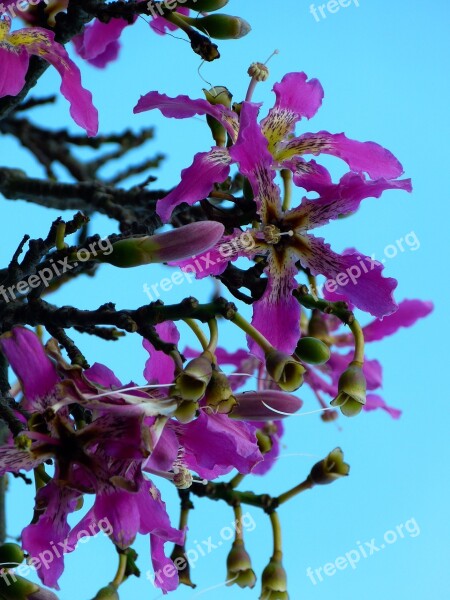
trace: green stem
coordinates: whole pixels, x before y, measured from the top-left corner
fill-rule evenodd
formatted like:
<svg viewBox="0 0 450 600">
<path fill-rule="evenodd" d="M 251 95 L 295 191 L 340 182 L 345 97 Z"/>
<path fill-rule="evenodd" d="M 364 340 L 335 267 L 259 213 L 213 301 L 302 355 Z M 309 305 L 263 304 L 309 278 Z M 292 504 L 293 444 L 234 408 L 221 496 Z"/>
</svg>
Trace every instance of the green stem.
<svg viewBox="0 0 450 600">
<path fill-rule="evenodd" d="M 218 342 L 218 334 L 219 336 L 217 320 L 214 318 L 208 321 L 208 325 L 210 333 L 210 339 L 208 344 L 207 349 L 213 355 L 214 355 Z"/>
<path fill-rule="evenodd" d="M 237 503 L 233 508 L 235 519 L 235 541 L 242 540 L 243 540 L 242 516 L 242 507 L 240 503 Z"/>
<path fill-rule="evenodd" d="M 247 334 L 261 347 L 265 354 L 271 351 L 273 347 L 268 340 L 249 323 L 239 314 L 237 312 L 234 317 L 230 320 Z"/>
<path fill-rule="evenodd" d="M 208 348 L 208 341 L 205 335 L 201 329 L 198 323 L 193 319 L 189 318 L 184 318 L 186 319 L 182 319 L 191 329 L 194 333 L 200 342 L 203 350 L 207 350 Z"/>
<path fill-rule="evenodd" d="M 352 363 L 358 366 L 362 367 L 364 362 L 364 348 L 365 344 L 364 335 L 361 327 L 358 321 L 355 318 L 349 325 L 355 340 L 355 346 L 354 355 Z"/>
<path fill-rule="evenodd" d="M 306 480 L 293 488 L 282 494 L 278 498 L 278 504 L 280 505 L 301 493 L 312 488 L 314 484 L 310 478 L 307 478 Z"/>
<path fill-rule="evenodd" d="M 286 169 L 281 169 L 280 173 L 283 180 L 284 190 L 284 194 L 282 208 L 283 211 L 287 211 L 290 207 L 292 198 L 292 174 L 290 170 Z"/>
<path fill-rule="evenodd" d="M 127 557 L 125 553 L 119 553 L 119 565 L 115 576 L 111 583 L 116 589 L 120 586 L 123 581 L 125 575 L 127 564 Z"/>
<path fill-rule="evenodd" d="M 276 559 L 281 560 L 282 556 L 282 534 L 281 525 L 278 514 L 275 510 L 269 514 L 271 522 L 273 534 L 273 543 L 274 547 L 273 552 L 273 558 L 278 558 Z"/>
<path fill-rule="evenodd" d="M 234 489 L 235 488 L 242 482 L 245 477 L 245 474 L 237 473 L 229 482 L 228 484 L 230 487 Z"/>
</svg>

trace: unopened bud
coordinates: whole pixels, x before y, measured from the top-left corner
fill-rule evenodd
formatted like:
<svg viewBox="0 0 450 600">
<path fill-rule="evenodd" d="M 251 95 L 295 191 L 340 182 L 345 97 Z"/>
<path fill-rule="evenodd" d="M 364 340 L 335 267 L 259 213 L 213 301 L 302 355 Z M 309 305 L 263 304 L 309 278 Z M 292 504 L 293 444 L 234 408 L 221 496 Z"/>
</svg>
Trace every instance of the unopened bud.
<svg viewBox="0 0 450 600">
<path fill-rule="evenodd" d="M 300 359 L 309 364 L 318 365 L 326 363 L 329 359 L 331 354 L 330 349 L 325 343 L 320 340 L 313 337 L 304 337 L 299 340 L 296 348 L 295 353 Z"/>
<path fill-rule="evenodd" d="M 206 351 L 202 355 L 190 361 L 178 375 L 175 380 L 175 395 L 184 400 L 192 401 L 196 401 L 203 397 L 212 375 L 212 364 L 213 360 L 210 352 Z"/>
<path fill-rule="evenodd" d="M 232 95 L 228 89 L 224 86 L 215 86 L 209 90 L 203 89 L 204 94 L 209 103 L 213 105 L 223 105 L 229 108 L 231 107 Z"/>
<path fill-rule="evenodd" d="M 338 382 L 338 394 L 335 399 L 331 401 L 330 405 L 339 407 L 342 413 L 346 416 L 354 416 L 360 413 L 366 401 L 366 380 L 362 368 L 361 363 L 354 361 L 349 366 L 341 375 Z"/>
<path fill-rule="evenodd" d="M 278 390 L 263 390 L 261 391 L 247 392 L 236 394 L 236 399 L 238 403 L 233 409 L 229 416 L 237 420 L 258 421 L 268 421 L 281 419 L 297 412 L 302 406 L 302 400 L 297 397 Z"/>
<path fill-rule="evenodd" d="M 265 356 L 267 372 L 279 386 L 283 390 L 289 392 L 294 391 L 302 385 L 303 381 L 303 375 L 305 372 L 305 368 L 290 355 L 280 352 L 275 349 L 271 349 Z"/>
<path fill-rule="evenodd" d="M 224 40 L 231 39 L 238 39 L 243 37 L 248 34 L 251 29 L 251 27 L 247 21 L 239 17 L 222 14 L 210 15 L 199 18 L 184 18 L 189 24 L 212 38 Z"/>
<path fill-rule="evenodd" d="M 109 584 L 101 589 L 99 591 L 96 595 L 93 600 L 119 600 L 119 595 L 117 589 L 113 584 Z"/>
<path fill-rule="evenodd" d="M 342 477 L 348 476 L 350 468 L 348 464 L 344 462 L 344 456 L 342 450 L 338 447 L 328 454 L 326 458 L 315 464 L 312 468 L 309 476 L 313 483 L 321 485 L 329 484 Z"/>
<path fill-rule="evenodd" d="M 0 546 L 0 566 L 4 568 L 9 568 L 11 569 L 16 567 L 22 563 L 24 559 L 24 554 L 22 548 L 18 544 L 12 543 L 6 543 Z"/>
<path fill-rule="evenodd" d="M 194 588 L 197 586 L 193 583 L 190 578 L 190 567 L 189 562 L 186 556 L 186 552 L 185 547 L 176 544 L 172 553 L 170 557 L 174 564 L 177 570 L 179 578 L 179 582 L 184 585 Z"/>
<path fill-rule="evenodd" d="M 108 263 L 118 267 L 125 268 L 138 266 L 153 263 L 169 262 L 184 259 L 202 253 L 210 248 L 221 239 L 224 231 L 223 225 L 214 221 L 202 221 L 182 226 L 167 232 L 150 236 L 120 240 L 112 245 L 112 250 L 107 254 L 103 253 L 92 257 L 100 261 Z"/>
<path fill-rule="evenodd" d="M 259 62 L 255 62 L 250 65 L 248 72 L 249 76 L 259 82 L 263 82 L 267 80 L 269 76 L 269 70 L 267 66 Z"/>
<path fill-rule="evenodd" d="M 308 324 L 308 335 L 320 339 L 328 336 L 329 334 L 328 327 L 326 322 L 321 313 L 318 309 L 314 309 Z"/>
<path fill-rule="evenodd" d="M 253 588 L 256 582 L 256 576 L 252 568 L 250 557 L 245 548 L 243 540 L 239 539 L 234 541 L 232 548 L 227 558 L 227 585 L 237 584 L 242 588 L 248 587 Z"/>
<path fill-rule="evenodd" d="M 281 556 L 277 556 L 281 553 L 276 553 L 265 568 L 262 574 L 262 590 L 260 600 L 289 600 L 289 596 L 287 590 L 287 576 L 281 561 Z"/>
<path fill-rule="evenodd" d="M 266 454 L 272 449 L 273 445 L 272 439 L 270 435 L 262 430 L 257 430 L 256 435 L 258 447 L 261 453 L 262 454 Z"/>
<path fill-rule="evenodd" d="M 16 573 L 14 571 L 2 568 L 0 571 L 0 598 L 8 600 L 28 600 L 31 596 L 31 595 L 44 590 L 38 585 L 22 577 Z M 34 595 L 33 600 L 44 600 L 45 596 Z M 52 596 L 53 599 L 56 596 Z"/>
</svg>

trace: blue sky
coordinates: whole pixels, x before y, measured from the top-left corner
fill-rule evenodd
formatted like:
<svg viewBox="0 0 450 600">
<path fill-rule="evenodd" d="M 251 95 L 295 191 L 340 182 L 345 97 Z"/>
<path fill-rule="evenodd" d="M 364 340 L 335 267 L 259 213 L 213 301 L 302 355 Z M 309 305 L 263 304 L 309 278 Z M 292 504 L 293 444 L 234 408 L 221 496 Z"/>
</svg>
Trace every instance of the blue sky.
<svg viewBox="0 0 450 600">
<path fill-rule="evenodd" d="M 364 202 L 356 216 L 327 226 L 323 234 L 337 252 L 351 245 L 368 255 L 387 256 L 385 249 L 408 235 L 419 242 L 386 260 L 385 274 L 399 279 L 396 298 L 418 298 L 435 301 L 435 313 L 411 330 L 402 330 L 395 337 L 371 345 L 367 355 L 384 363 L 384 399 L 404 412 L 397 422 L 384 413 L 363 414 L 358 418 L 325 425 L 316 415 L 293 418 L 286 425 L 283 456 L 267 478 L 247 477 L 241 488 L 278 494 L 303 480 L 313 463 L 340 445 L 351 468 L 351 477 L 330 486 L 315 489 L 286 504 L 279 513 L 284 527 L 285 561 L 292 600 L 404 598 L 446 600 L 450 595 L 448 560 L 448 479 L 445 470 L 448 400 L 440 363 L 449 357 L 445 342 L 449 321 L 446 308 L 448 247 L 448 82 L 447 73 L 449 6 L 445 0 L 430 3 L 381 0 L 360 0 L 331 13 L 326 4 L 315 3 L 318 20 L 312 14 L 309 1 L 230 0 L 227 11 L 245 17 L 254 30 L 241 41 L 220 43 L 221 61 L 201 67 L 201 76 L 214 85 L 228 85 L 237 101 L 244 96 L 248 83 L 247 68 L 255 60 L 263 61 L 277 48 L 280 53 L 270 61 L 271 80 L 257 87 L 254 99 L 270 107 L 273 101 L 272 85 L 289 71 L 303 71 L 321 81 L 326 93 L 320 112 L 298 131 L 343 131 L 351 138 L 376 141 L 388 148 L 402 161 L 406 176 L 413 178 L 414 194 L 392 191 Z M 200 98 L 202 87 L 209 87 L 198 74 L 199 60 L 181 40 L 171 37 L 157 38 L 142 20 L 124 32 L 121 59 L 103 72 L 81 64 L 85 86 L 93 91 L 103 132 L 155 125 L 158 137 L 132 156 L 138 160 L 162 150 L 167 156 L 155 183 L 162 187 L 176 184 L 181 169 L 191 163 L 193 153 L 211 146 L 210 134 L 202 119 L 166 120 L 157 113 L 131 114 L 140 95 L 154 89 L 171 95 L 184 94 Z M 121 272 L 106 264 L 95 280 L 82 278 L 55 294 L 54 301 L 93 308 L 108 300 L 121 307 L 136 307 L 146 302 L 142 284 L 158 282 L 169 269 L 144 267 Z M 97 588 L 111 579 L 115 569 L 114 552 L 103 536 L 89 541 L 66 559 L 67 569 L 60 581 L 64 600 L 93 597 Z M 173 598 L 258 598 L 259 582 L 254 590 L 221 587 L 207 591 L 225 580 L 226 541 L 198 562 L 191 575 L 198 586 L 195 591 L 185 588 L 174 593 Z M 3 236 L 0 251 L 3 265 L 25 232 L 34 237 L 44 236 L 57 212 L 2 199 Z M 145 355 L 138 338 L 130 337 L 114 345 L 77 337 L 90 362 L 101 361 L 114 369 L 123 381 L 141 381 Z M 198 500 L 189 525 L 192 546 L 205 540 L 222 541 L 220 533 L 234 518 L 227 506 Z M 404 536 L 348 568 L 313 583 L 306 575 L 307 568 L 317 569 L 362 546 L 383 544 L 403 524 Z M 256 524 L 245 539 L 259 575 L 272 552 L 268 518 L 251 507 L 248 519 Z M 8 503 L 10 535 L 17 535 L 31 516 L 32 492 L 13 479 Z M 148 562 L 148 539 L 137 541 L 143 578 L 125 583 L 121 591 L 122 600 L 143 597 L 155 600 L 160 595 L 145 578 Z M 41 177 L 41 171 L 12 140 L 3 139 L 0 162 Z M 69 108 L 62 98 L 56 107 L 36 109 L 33 116 L 44 125 L 67 126 Z M 207 301 L 213 288 L 211 281 L 178 286 L 162 300 L 171 304 L 190 294 Z M 35 90 L 42 96 L 58 88 L 58 77 L 49 69 Z M 115 224 L 103 217 L 94 217 L 93 225 L 103 236 L 115 231 Z M 233 349 L 244 345 L 244 339 L 229 329 L 220 342 Z M 160 485 L 175 521 L 178 503 L 171 487 Z M 301 388 L 306 411 L 317 408 L 312 397 Z M 341 172 L 338 161 L 327 159 L 336 177 Z"/>
</svg>

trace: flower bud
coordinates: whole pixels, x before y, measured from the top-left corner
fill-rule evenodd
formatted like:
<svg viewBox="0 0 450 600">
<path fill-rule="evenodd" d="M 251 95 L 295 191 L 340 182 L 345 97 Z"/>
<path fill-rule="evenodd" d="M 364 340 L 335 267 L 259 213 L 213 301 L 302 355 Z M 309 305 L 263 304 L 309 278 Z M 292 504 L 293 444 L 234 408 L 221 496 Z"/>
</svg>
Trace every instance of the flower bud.
<svg viewBox="0 0 450 600">
<path fill-rule="evenodd" d="M 297 397 L 278 390 L 263 390 L 261 391 L 247 392 L 236 394 L 237 406 L 235 406 L 229 416 L 237 420 L 258 421 L 268 421 L 280 419 L 295 413 L 302 407 L 302 400 Z"/>
<path fill-rule="evenodd" d="M 214 408 L 214 411 L 224 415 L 230 413 L 236 405 L 237 401 L 231 389 L 227 376 L 222 371 L 215 369 L 212 373 L 211 379 L 207 387 L 205 394 L 205 401 L 207 406 Z"/>
<path fill-rule="evenodd" d="M 302 385 L 303 381 L 303 375 L 305 371 L 304 367 L 290 355 L 280 352 L 273 348 L 271 351 L 267 352 L 265 357 L 266 363 L 266 368 L 268 373 L 279 386 L 283 390 L 289 392 L 294 391 Z"/>
<path fill-rule="evenodd" d="M 232 95 L 228 89 L 224 86 L 216 86 L 208 90 L 203 89 L 204 94 L 209 103 L 213 105 L 222 105 L 231 108 Z"/>
<path fill-rule="evenodd" d="M 177 570 L 179 578 L 179 582 L 184 585 L 194 588 L 197 586 L 193 583 L 190 578 L 190 567 L 189 562 L 186 557 L 186 552 L 185 547 L 175 544 L 173 551 L 170 557 L 173 562 Z"/>
<path fill-rule="evenodd" d="M 321 485 L 329 484 L 336 480 L 349 474 L 350 466 L 344 462 L 344 456 L 341 448 L 337 447 L 327 455 L 327 457 L 313 466 L 309 476 L 313 483 Z"/>
<path fill-rule="evenodd" d="M 260 600 L 289 600 L 289 596 L 287 590 L 287 576 L 282 564 L 280 552 L 275 554 L 265 568 L 262 574 L 262 590 Z"/>
<path fill-rule="evenodd" d="M 199 408 L 198 402 L 188 401 L 182 401 L 174 413 L 174 417 L 183 424 L 191 422 L 196 416 L 197 412 Z"/>
<path fill-rule="evenodd" d="M 201 253 L 207 250 L 220 240 L 224 231 L 223 225 L 213 221 L 202 221 L 182 226 L 167 232 L 150 236 L 120 240 L 112 245 L 112 252 L 100 254 L 92 258 L 123 268 L 133 267 L 153 263 L 167 262 L 184 259 Z"/>
<path fill-rule="evenodd" d="M 44 591 L 40 586 L 22 577 L 10 570 L 2 568 L 0 571 L 0 598 L 7 600 L 27 600 L 33 596 L 33 600 L 44 600 L 45 596 L 36 595 L 37 592 Z M 53 594 L 48 600 L 55 598 Z"/>
<path fill-rule="evenodd" d="M 212 38 L 224 40 L 231 39 L 238 39 L 243 37 L 248 34 L 251 29 L 251 27 L 247 21 L 239 17 L 222 14 L 210 15 L 200 18 L 184 18 L 189 24 Z"/>
<path fill-rule="evenodd" d="M 191 360 L 177 376 L 175 380 L 175 387 L 174 394 L 183 400 L 196 401 L 203 397 L 212 375 L 212 356 L 209 351 L 205 351 L 198 357 Z"/>
<path fill-rule="evenodd" d="M 243 540 L 239 539 L 234 541 L 232 548 L 227 558 L 227 585 L 237 584 L 242 588 L 248 587 L 253 588 L 256 582 L 256 576 L 252 568 L 250 557 L 245 548 Z"/>
<path fill-rule="evenodd" d="M 273 442 L 269 434 L 259 428 L 256 432 L 256 436 L 258 447 L 262 455 L 270 452 L 273 446 Z"/>
<path fill-rule="evenodd" d="M 229 0 L 185 0 L 184 2 L 180 2 L 185 7 L 198 12 L 213 12 L 222 8 L 227 5 Z"/>
<path fill-rule="evenodd" d="M 295 352 L 298 358 L 309 364 L 320 365 L 326 363 L 329 359 L 331 354 L 328 346 L 320 340 L 313 337 L 302 337 L 298 343 Z"/>
<path fill-rule="evenodd" d="M 263 82 L 267 80 L 269 76 L 269 70 L 267 66 L 259 62 L 255 62 L 250 65 L 248 71 L 248 75 L 254 79 L 259 82 Z"/>
<path fill-rule="evenodd" d="M 18 544 L 12 543 L 6 543 L 0 546 L 0 567 L 7 568 L 11 569 L 19 565 L 23 562 L 24 558 L 24 554 L 22 548 Z"/>
<path fill-rule="evenodd" d="M 320 338 L 328 337 L 329 333 L 327 324 L 321 313 L 318 309 L 314 309 L 308 324 L 308 335 L 313 337 Z"/>
<path fill-rule="evenodd" d="M 330 402 L 331 406 L 338 406 L 344 416 L 354 416 L 360 413 L 364 404 L 366 403 L 366 380 L 362 369 L 361 362 L 353 361 L 340 377 L 338 383 L 338 394 L 335 399 Z"/>
<path fill-rule="evenodd" d="M 117 589 L 114 585 L 110 584 L 99 590 L 99 591 L 96 595 L 93 600 L 119 600 L 119 595 Z"/>
</svg>

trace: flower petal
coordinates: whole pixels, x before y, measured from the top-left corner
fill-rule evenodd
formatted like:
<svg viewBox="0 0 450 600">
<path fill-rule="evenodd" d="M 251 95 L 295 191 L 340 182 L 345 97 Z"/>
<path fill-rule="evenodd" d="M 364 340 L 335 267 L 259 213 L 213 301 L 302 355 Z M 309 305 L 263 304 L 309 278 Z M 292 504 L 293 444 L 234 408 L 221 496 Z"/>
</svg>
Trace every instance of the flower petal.
<svg viewBox="0 0 450 600">
<path fill-rule="evenodd" d="M 21 382 L 23 392 L 27 401 L 25 405 L 26 410 L 36 408 L 35 403 L 50 394 L 60 379 L 53 364 L 45 353 L 44 348 L 36 334 L 30 330 L 23 327 L 14 327 L 11 332 L 3 334 L 0 338 L 0 346 L 15 373 Z"/>
<path fill-rule="evenodd" d="M 70 103 L 70 113 L 75 122 L 87 132 L 88 136 L 95 136 L 98 130 L 98 113 L 92 103 L 92 94 L 82 87 L 80 70 L 69 57 L 63 45 L 54 41 L 55 34 L 51 31 L 38 27 L 31 27 L 13 32 L 10 36 L 10 40 L 16 45 L 22 45 L 28 53 L 39 56 L 54 66 L 61 76 L 62 81 L 60 89 L 61 93 Z"/>
<path fill-rule="evenodd" d="M 215 183 L 221 183 L 227 178 L 230 171 L 231 158 L 227 149 L 213 146 L 212 150 L 206 153 L 199 153 L 195 155 L 192 165 L 182 171 L 180 184 L 166 196 L 157 202 L 157 213 L 164 222 L 169 222 L 171 214 L 175 207 L 182 203 L 186 203 L 191 205 L 198 201 L 207 197 L 210 193 Z"/>
<path fill-rule="evenodd" d="M 320 82 L 316 79 L 307 80 L 307 75 L 302 72 L 287 73 L 280 82 L 275 84 L 273 90 L 276 95 L 275 107 L 270 110 L 268 115 L 261 123 L 262 132 L 269 141 L 269 149 L 276 155 L 276 145 L 290 134 L 294 129 L 296 123 L 304 117 L 309 119 L 314 116 L 321 105 L 324 93 Z"/>
<path fill-rule="evenodd" d="M 434 307 L 432 302 L 428 302 L 414 299 L 410 300 L 406 299 L 399 303 L 397 311 L 393 314 L 386 317 L 382 320 L 374 320 L 363 328 L 364 336 L 366 342 L 377 341 L 394 334 L 402 327 L 406 328 L 414 325 L 416 321 L 427 316 L 432 312 Z"/>
<path fill-rule="evenodd" d="M 383 278 L 382 273 L 384 267 L 381 263 L 362 254 L 354 253 L 339 255 L 332 251 L 329 245 L 325 243 L 323 239 L 308 235 L 300 236 L 296 235 L 295 240 L 298 244 L 299 259 L 305 268 L 309 268 L 313 275 L 323 274 L 328 280 L 325 284 L 325 288 L 335 292 L 347 298 L 358 308 L 380 318 L 390 314 L 397 310 L 397 305 L 393 297 L 393 291 L 397 285 L 397 281 L 392 278 Z"/>
<path fill-rule="evenodd" d="M 178 26 L 172 23 L 163 17 L 161 16 L 152 16 L 152 21 L 150 22 L 150 26 L 154 32 L 158 35 L 166 35 L 170 31 L 174 31 L 178 29 Z M 175 12 L 186 15 L 189 15 L 189 9 L 182 7 L 178 7 Z"/>
<path fill-rule="evenodd" d="M 156 350 L 152 343 L 144 338 L 143 343 L 144 348 L 149 352 L 150 356 L 147 360 L 145 365 L 144 374 L 145 379 L 151 384 L 157 383 L 164 384 L 173 382 L 175 374 L 175 364 L 172 358 L 162 351 Z M 156 325 L 155 329 L 158 335 L 164 343 L 178 344 L 180 337 L 179 331 L 172 321 L 167 321 Z"/>
<path fill-rule="evenodd" d="M 0 46 L 0 97 L 9 96 L 16 96 L 22 89 L 25 84 L 25 77 L 29 63 L 29 56 L 23 48 L 11 46 L 7 43 Z"/>
<path fill-rule="evenodd" d="M 209 115 L 213 117 L 225 127 L 233 140 L 236 139 L 239 128 L 239 122 L 236 113 L 222 105 L 212 105 L 207 100 L 201 99 L 192 99 L 185 95 L 181 95 L 174 98 L 171 98 L 164 94 L 154 91 L 142 96 L 133 110 L 135 114 L 154 109 L 159 109 L 163 115 L 167 117 L 180 119 L 187 118 L 197 115 Z"/>
<path fill-rule="evenodd" d="M 320 194 L 332 184 L 331 176 L 327 169 L 313 160 L 307 161 L 300 157 L 294 157 L 293 159 L 284 161 L 282 167 L 292 170 L 294 184 L 299 187 L 303 187 L 307 191 L 314 191 Z"/>
<path fill-rule="evenodd" d="M 127 21 L 123 19 L 111 19 L 108 23 L 104 23 L 96 19 L 93 23 L 87 25 L 81 34 L 72 38 L 77 53 L 95 67 L 103 68 L 110 62 L 117 58 L 120 47 L 119 38 L 124 28 L 131 24 Z"/>
<path fill-rule="evenodd" d="M 292 291 L 298 286 L 295 277 L 297 270 L 293 253 L 286 251 L 279 254 L 274 247 L 268 258 L 268 265 L 265 270 L 268 277 L 267 287 L 261 299 L 253 304 L 253 314 L 252 325 L 278 350 L 290 354 L 294 351 L 300 337 L 300 304 L 292 295 Z M 261 348 L 251 337 L 247 336 L 248 345 L 251 352 L 259 358 L 264 359 L 264 354 Z"/>
<path fill-rule="evenodd" d="M 366 403 L 363 407 L 363 410 L 368 411 L 372 411 L 377 409 L 381 409 L 386 411 L 393 419 L 397 419 L 401 417 L 402 411 L 395 408 L 389 407 L 381 397 L 375 394 L 368 394 L 366 398 Z"/>
<path fill-rule="evenodd" d="M 403 172 L 403 167 L 391 152 L 374 142 L 361 142 L 347 138 L 343 133 L 333 134 L 326 131 L 321 131 L 317 133 L 307 133 L 288 141 L 279 152 L 277 156 L 278 160 L 282 161 L 298 155 L 309 154 L 316 155 L 322 153 L 329 154 L 340 158 L 346 162 L 352 170 L 359 172 L 367 172 L 372 179 L 383 178 L 389 179 L 399 177 Z"/>
</svg>

